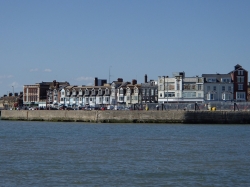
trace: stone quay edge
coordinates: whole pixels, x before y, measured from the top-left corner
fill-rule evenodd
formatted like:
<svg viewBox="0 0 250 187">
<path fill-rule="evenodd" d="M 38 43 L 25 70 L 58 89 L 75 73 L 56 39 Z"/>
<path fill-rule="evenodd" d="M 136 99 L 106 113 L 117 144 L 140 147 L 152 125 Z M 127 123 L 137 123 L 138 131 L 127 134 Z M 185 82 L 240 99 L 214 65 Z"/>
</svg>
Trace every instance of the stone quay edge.
<svg viewBox="0 0 250 187">
<path fill-rule="evenodd" d="M 73 111 L 61 110 L 22 110 L 18 111 L 12 110 L 3 110 L 1 113 L 1 120 L 12 120 L 35 121 L 43 121 L 66 122 L 80 122 L 103 123 L 172 123 L 195 124 L 250 124 L 250 111 L 180 111 L 182 110 L 176 111 L 171 110 L 159 111 L 142 111 L 138 110 L 128 111 L 123 111 L 107 110 L 103 111 L 99 110 L 87 111 L 81 111 L 77 110 Z"/>
</svg>

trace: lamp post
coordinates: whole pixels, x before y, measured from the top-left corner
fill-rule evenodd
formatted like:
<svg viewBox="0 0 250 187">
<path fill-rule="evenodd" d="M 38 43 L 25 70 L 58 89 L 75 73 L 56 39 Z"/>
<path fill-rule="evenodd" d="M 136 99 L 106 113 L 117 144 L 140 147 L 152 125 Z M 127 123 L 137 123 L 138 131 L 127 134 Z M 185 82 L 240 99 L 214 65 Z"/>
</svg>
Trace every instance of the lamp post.
<svg viewBox="0 0 250 187">
<path fill-rule="evenodd" d="M 166 76 L 167 80 L 167 109 L 168 107 L 168 76 Z"/>
<path fill-rule="evenodd" d="M 109 84 L 110 82 L 110 76 L 111 78 L 110 72 L 110 68 L 113 66 L 109 66 Z"/>
<path fill-rule="evenodd" d="M 180 76 L 176 76 L 175 78 L 176 78 L 177 83 L 178 97 L 178 104 L 177 107 L 178 105 L 177 111 L 179 107 L 179 95 L 180 91 L 179 93 L 180 87 L 180 83 L 179 85 L 180 81 Z"/>
</svg>

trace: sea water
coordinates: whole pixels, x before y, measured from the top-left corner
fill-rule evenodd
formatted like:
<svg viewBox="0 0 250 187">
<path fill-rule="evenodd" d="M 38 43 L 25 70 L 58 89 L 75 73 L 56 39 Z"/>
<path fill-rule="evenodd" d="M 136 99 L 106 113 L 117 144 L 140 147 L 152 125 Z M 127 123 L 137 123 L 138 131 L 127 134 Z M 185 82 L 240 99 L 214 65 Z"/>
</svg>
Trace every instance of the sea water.
<svg viewBox="0 0 250 187">
<path fill-rule="evenodd" d="M 127 186 L 219 186 L 223 187 L 230 186 L 250 186 L 250 125 L 205 125 L 157 124 L 104 124 L 36 122 L 10 121 L 0 121 L 0 186 Z"/>
</svg>

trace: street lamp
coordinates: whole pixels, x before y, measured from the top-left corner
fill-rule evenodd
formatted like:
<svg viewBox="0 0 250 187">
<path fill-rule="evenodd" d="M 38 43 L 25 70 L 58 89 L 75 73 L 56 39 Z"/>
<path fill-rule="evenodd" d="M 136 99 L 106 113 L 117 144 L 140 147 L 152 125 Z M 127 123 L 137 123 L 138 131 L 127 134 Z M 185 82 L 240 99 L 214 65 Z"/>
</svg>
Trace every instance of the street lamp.
<svg viewBox="0 0 250 187">
<path fill-rule="evenodd" d="M 166 76 L 167 80 L 167 107 L 168 105 L 168 76 Z"/>
<path fill-rule="evenodd" d="M 176 76 L 177 85 L 178 95 L 178 104 L 179 102 L 179 95 L 180 91 L 179 93 L 180 87 L 180 76 Z"/>
<path fill-rule="evenodd" d="M 110 82 L 110 76 L 111 78 L 110 72 L 110 68 L 113 66 L 109 66 L 109 84 Z"/>
<path fill-rule="evenodd" d="M 12 86 L 13 90 L 13 97 L 14 95 L 14 86 Z"/>
<path fill-rule="evenodd" d="M 180 76 L 177 76 L 175 77 L 177 82 L 177 86 L 178 94 L 177 93 L 178 97 L 178 104 L 177 107 L 178 105 L 177 111 L 179 107 L 179 95 L 180 91 L 179 93 L 180 87 Z"/>
</svg>

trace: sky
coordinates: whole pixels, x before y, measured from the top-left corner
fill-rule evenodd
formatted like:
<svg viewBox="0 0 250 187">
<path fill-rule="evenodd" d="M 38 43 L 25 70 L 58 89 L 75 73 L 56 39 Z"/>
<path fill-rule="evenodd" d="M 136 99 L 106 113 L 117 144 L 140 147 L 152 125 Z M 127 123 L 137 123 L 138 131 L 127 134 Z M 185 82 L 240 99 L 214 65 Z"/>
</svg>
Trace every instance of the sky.
<svg viewBox="0 0 250 187">
<path fill-rule="evenodd" d="M 250 0 L 137 0 L 21 0 L 0 0 L 0 96 L 13 92 L 19 92 L 23 90 L 23 85 L 26 85 L 56 80 L 61 82 L 66 80 L 72 85 L 93 85 L 95 77 L 112 81 L 122 78 L 126 82 L 136 78 L 139 84 L 144 81 L 144 75 L 147 74 L 149 80 L 157 80 L 159 76 L 172 76 L 172 72 L 180 72 L 184 71 L 187 77 L 199 76 L 209 73 L 228 73 L 233 70 L 235 65 L 239 64 L 249 72 L 250 68 Z"/>
</svg>

